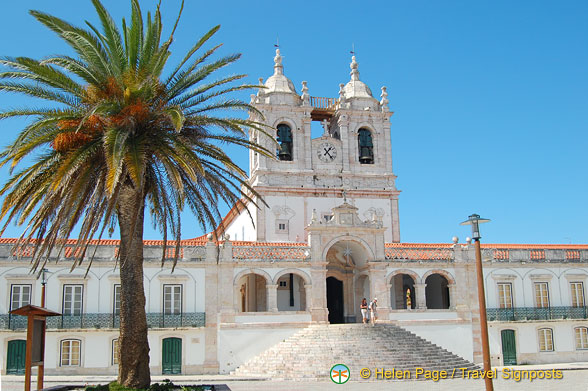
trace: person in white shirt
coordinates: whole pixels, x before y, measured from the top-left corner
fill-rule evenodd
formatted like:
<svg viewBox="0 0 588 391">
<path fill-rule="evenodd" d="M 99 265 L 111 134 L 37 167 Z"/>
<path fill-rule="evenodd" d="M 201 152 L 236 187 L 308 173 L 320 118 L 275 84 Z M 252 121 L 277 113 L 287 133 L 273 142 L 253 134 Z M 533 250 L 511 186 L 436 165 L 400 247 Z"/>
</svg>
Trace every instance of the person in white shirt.
<svg viewBox="0 0 588 391">
<path fill-rule="evenodd" d="M 374 298 L 373 301 L 371 301 L 369 305 L 369 309 L 371 313 L 371 316 L 372 324 L 375 324 L 375 322 L 377 319 L 377 298 Z"/>
</svg>

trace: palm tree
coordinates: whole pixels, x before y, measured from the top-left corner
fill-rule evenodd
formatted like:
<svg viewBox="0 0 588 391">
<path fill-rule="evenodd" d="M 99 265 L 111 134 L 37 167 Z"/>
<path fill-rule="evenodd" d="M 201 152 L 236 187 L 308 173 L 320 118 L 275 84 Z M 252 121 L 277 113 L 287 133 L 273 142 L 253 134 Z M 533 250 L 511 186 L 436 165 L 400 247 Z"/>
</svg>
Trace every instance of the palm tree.
<svg viewBox="0 0 588 391">
<path fill-rule="evenodd" d="M 74 267 L 86 260 L 89 268 L 97 243 L 105 232 L 112 233 L 118 223 L 121 238 L 119 253 L 121 288 L 120 332 L 119 383 L 128 387 L 143 388 L 150 384 L 145 298 L 143 283 L 143 234 L 144 216 L 146 208 L 167 242 L 169 232 L 176 248 L 176 262 L 181 237 L 180 212 L 188 205 L 204 229 L 214 227 L 221 218 L 218 207 L 220 201 L 229 204 L 251 202 L 256 194 L 246 181 L 246 173 L 222 150 L 223 143 L 242 146 L 270 156 L 269 150 L 247 140 L 247 129 L 264 132 L 260 124 L 226 114 L 228 110 L 256 110 L 242 101 L 228 98 L 228 93 L 252 87 L 233 83 L 246 75 L 236 75 L 210 80 L 218 70 L 236 61 L 241 55 L 231 55 L 214 60 L 210 59 L 221 44 L 204 51 L 203 46 L 220 27 L 216 26 L 199 39 L 176 67 L 164 76 L 174 33 L 181 15 L 181 9 L 168 40 L 163 41 L 160 9 L 144 18 L 137 0 L 131 0 L 132 13 L 129 25 L 123 18 L 120 30 L 99 0 L 92 0 L 101 24 L 100 29 L 87 22 L 88 29 L 76 27 L 59 18 L 37 11 L 30 12 L 40 22 L 53 31 L 75 51 L 77 58 L 63 55 L 39 60 L 24 57 L 0 59 L 5 69 L 0 73 L 0 90 L 22 94 L 48 102 L 48 106 L 2 111 L 0 118 L 29 117 L 34 118 L 0 155 L 0 166 L 10 163 L 11 177 L 0 191 L 4 198 L 0 214 L 6 225 L 11 222 L 28 223 L 16 246 L 34 248 L 32 258 L 33 270 L 43 266 L 50 256 L 59 256 L 73 228 L 79 229 Z M 25 156 L 29 163 L 17 173 L 12 171 Z"/>
</svg>

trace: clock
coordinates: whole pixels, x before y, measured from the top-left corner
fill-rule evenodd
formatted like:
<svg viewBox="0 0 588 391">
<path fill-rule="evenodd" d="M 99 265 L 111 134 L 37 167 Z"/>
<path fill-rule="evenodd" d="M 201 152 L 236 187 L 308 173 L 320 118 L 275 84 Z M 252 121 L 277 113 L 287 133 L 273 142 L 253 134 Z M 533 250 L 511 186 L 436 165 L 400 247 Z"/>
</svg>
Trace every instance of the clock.
<svg viewBox="0 0 588 391">
<path fill-rule="evenodd" d="M 317 152 L 318 157 L 321 161 L 326 162 L 331 162 L 335 159 L 337 155 L 337 151 L 334 145 L 329 142 L 324 142 L 319 145 Z"/>
</svg>

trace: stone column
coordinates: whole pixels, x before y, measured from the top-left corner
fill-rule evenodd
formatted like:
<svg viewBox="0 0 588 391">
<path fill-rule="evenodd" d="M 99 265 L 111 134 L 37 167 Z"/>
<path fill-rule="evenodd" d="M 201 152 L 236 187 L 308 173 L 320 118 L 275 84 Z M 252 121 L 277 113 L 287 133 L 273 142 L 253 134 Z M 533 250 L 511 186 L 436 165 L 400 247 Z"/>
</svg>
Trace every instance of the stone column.
<svg viewBox="0 0 588 391">
<path fill-rule="evenodd" d="M 391 284 L 387 282 L 386 285 L 386 286 L 388 297 L 390 301 L 390 310 L 397 309 L 395 302 L 392 302 L 392 293 L 391 295 L 392 289 L 392 284 Z"/>
<path fill-rule="evenodd" d="M 337 125 L 338 125 L 342 145 L 343 155 L 343 172 L 350 172 L 350 156 L 352 156 L 349 149 L 350 142 L 349 139 L 350 138 L 349 131 L 349 121 L 346 114 L 339 117 Z M 357 145 L 357 140 L 355 143 L 351 142 L 351 145 Z"/>
<path fill-rule="evenodd" d="M 355 295 L 353 279 L 354 275 L 351 273 L 346 274 L 343 282 L 344 292 L 344 316 L 345 322 L 350 321 L 350 318 L 356 318 Z"/>
<path fill-rule="evenodd" d="M 326 263 L 320 262 L 322 263 L 313 263 L 310 271 L 312 280 L 310 302 L 310 306 L 311 318 L 313 322 L 328 322 L 328 316 L 326 296 Z"/>
<path fill-rule="evenodd" d="M 276 284 L 266 284 L 267 298 L 267 310 L 270 312 L 278 312 L 277 301 L 277 291 L 278 285 Z"/>
<path fill-rule="evenodd" d="M 217 284 L 219 308 L 219 323 L 230 323 L 234 322 L 236 305 L 235 300 L 236 298 L 234 294 L 226 294 L 226 289 L 233 293 L 234 281 L 234 268 L 232 254 L 233 248 L 228 236 L 220 249 L 218 268 L 218 279 Z M 216 261 L 216 248 L 215 250 L 215 263 Z"/>
<path fill-rule="evenodd" d="M 370 264 L 369 274 L 370 282 L 370 293 L 373 298 L 378 298 L 378 317 L 380 321 L 385 320 L 389 320 L 390 310 L 390 295 L 387 291 L 386 274 L 385 266 L 380 264 Z"/>
<path fill-rule="evenodd" d="M 449 292 L 449 301 L 450 307 L 448 307 L 452 310 L 456 310 L 456 298 L 457 300 L 456 293 L 457 289 L 456 284 L 448 284 Z"/>
<path fill-rule="evenodd" d="M 311 284 L 306 284 L 304 285 L 305 293 L 305 305 L 301 310 L 310 312 L 311 306 L 312 286 Z"/>
<path fill-rule="evenodd" d="M 205 287 L 204 291 L 205 297 L 205 318 L 204 341 L 205 347 L 203 369 L 203 373 L 210 374 L 215 374 L 219 372 L 218 351 L 218 324 L 219 320 L 218 311 L 219 307 L 218 298 L 218 275 L 219 269 L 216 260 L 216 245 L 211 241 L 206 243 L 205 274 Z"/>
<path fill-rule="evenodd" d="M 415 283 L 414 286 L 415 290 L 416 302 L 416 309 L 420 309 L 424 310 L 427 309 L 426 304 L 426 283 Z"/>
</svg>

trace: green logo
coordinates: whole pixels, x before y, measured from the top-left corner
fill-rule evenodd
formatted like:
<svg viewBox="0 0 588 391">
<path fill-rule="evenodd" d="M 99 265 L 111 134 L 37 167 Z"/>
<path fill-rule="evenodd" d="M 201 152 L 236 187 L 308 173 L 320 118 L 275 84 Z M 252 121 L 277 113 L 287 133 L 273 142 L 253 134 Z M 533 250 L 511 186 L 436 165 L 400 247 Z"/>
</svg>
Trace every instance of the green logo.
<svg viewBox="0 0 588 391">
<path fill-rule="evenodd" d="M 347 382 L 349 380 L 350 376 L 350 371 L 348 367 L 346 365 L 342 364 L 336 364 L 331 368 L 330 373 L 330 378 L 334 383 L 339 384 L 343 384 Z"/>
</svg>

